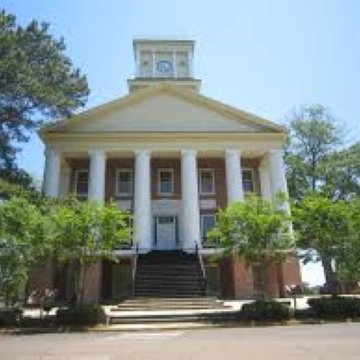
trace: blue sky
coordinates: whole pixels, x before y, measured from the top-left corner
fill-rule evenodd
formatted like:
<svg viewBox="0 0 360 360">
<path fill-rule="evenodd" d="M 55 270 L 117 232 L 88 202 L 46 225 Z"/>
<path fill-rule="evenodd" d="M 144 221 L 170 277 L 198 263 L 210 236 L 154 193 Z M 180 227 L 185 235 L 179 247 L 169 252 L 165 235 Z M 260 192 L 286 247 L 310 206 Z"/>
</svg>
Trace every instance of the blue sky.
<svg viewBox="0 0 360 360">
<path fill-rule="evenodd" d="M 347 142 L 352 142 L 360 138 L 360 109 L 359 105 L 360 83 L 360 1 L 318 0 L 270 0 L 234 1 L 184 0 L 179 1 L 163 0 L 102 0 L 51 1 L 41 0 L 1 0 L 0 7 L 15 14 L 22 24 L 33 18 L 51 23 L 50 32 L 58 37 L 63 36 L 67 45 L 67 52 L 75 64 L 87 74 L 91 92 L 87 107 L 91 107 L 123 95 L 127 92 L 126 80 L 135 74 L 132 47 L 132 38 L 152 36 L 191 38 L 196 39 L 195 64 L 195 75 L 203 80 L 202 92 L 219 100 L 278 122 L 283 122 L 290 109 L 296 105 L 318 103 L 327 106 L 344 127 Z M 19 158 L 19 163 L 37 178 L 41 179 L 43 163 L 43 147 L 35 134 Z M 304 278 L 314 283 L 323 282 L 319 266 L 305 268 Z"/>
</svg>

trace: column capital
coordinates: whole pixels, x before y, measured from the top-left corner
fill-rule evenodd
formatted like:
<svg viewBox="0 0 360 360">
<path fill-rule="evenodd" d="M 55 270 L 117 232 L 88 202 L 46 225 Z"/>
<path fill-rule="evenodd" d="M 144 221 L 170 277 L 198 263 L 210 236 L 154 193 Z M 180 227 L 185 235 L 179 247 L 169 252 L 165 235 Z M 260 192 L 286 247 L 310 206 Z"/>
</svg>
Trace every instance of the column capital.
<svg viewBox="0 0 360 360">
<path fill-rule="evenodd" d="M 228 156 L 240 156 L 242 152 L 243 151 L 239 149 L 227 148 L 229 149 L 225 149 L 225 155 Z"/>
<path fill-rule="evenodd" d="M 89 149 L 88 152 L 89 156 L 104 156 L 106 155 L 106 151 L 104 149 L 100 148 L 92 148 L 94 149 Z"/>
<path fill-rule="evenodd" d="M 136 149 L 134 152 L 135 156 L 149 156 L 151 153 L 152 152 L 148 149 Z"/>
<path fill-rule="evenodd" d="M 54 147 L 52 146 L 47 145 L 44 150 L 44 154 L 45 156 L 60 155 L 61 153 L 61 151 L 60 151 Z"/>
<path fill-rule="evenodd" d="M 181 156 L 197 156 L 198 151 L 195 149 L 182 149 L 181 152 Z"/>
<path fill-rule="evenodd" d="M 281 149 L 272 149 L 268 151 L 269 156 L 282 156 L 284 155 L 284 151 Z"/>
</svg>

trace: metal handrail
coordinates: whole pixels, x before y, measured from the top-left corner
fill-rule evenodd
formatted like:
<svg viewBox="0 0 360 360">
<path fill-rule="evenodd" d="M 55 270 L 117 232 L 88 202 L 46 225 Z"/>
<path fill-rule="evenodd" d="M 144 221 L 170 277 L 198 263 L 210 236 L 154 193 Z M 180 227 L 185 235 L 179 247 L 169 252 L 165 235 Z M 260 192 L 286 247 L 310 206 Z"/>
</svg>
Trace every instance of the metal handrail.
<svg viewBox="0 0 360 360">
<path fill-rule="evenodd" d="M 196 242 L 195 241 L 195 246 L 196 254 L 198 257 L 202 273 L 204 281 L 205 280 L 206 280 L 205 268 L 204 265 L 202 257 L 199 251 L 198 243 Z"/>
<path fill-rule="evenodd" d="M 132 275 L 133 285 L 133 294 L 135 291 L 135 280 L 137 268 L 137 264 L 138 258 L 139 248 L 137 243 L 135 247 L 134 262 L 133 271 Z"/>
</svg>

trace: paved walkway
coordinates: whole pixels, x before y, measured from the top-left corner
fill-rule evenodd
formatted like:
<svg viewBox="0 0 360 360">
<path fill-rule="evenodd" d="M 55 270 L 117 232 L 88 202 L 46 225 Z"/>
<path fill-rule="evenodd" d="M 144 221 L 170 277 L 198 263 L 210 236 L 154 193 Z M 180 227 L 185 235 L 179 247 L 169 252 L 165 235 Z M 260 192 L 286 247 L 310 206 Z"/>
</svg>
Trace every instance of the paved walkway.
<svg viewBox="0 0 360 360">
<path fill-rule="evenodd" d="M 198 330 L 187 330 L 122 333 L 55 334 L 22 336 L 0 336 L 0 360 L 7 360 L 114 360 L 118 359 L 175 360 L 216 360 L 291 360 L 296 359 L 317 360 L 321 359 L 332 360 L 358 360 L 360 356 L 360 324 L 352 323 L 339 324 L 246 328 Z"/>
</svg>

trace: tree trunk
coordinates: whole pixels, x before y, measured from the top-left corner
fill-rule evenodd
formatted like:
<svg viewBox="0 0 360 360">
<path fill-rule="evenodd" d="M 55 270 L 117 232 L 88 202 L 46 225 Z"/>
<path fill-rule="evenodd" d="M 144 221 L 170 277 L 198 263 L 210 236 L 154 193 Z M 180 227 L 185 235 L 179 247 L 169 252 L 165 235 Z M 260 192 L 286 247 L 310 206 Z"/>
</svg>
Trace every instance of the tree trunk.
<svg viewBox="0 0 360 360">
<path fill-rule="evenodd" d="M 336 274 L 333 270 L 331 262 L 331 258 L 326 256 L 321 256 L 323 268 L 324 269 L 325 281 L 326 289 L 332 294 L 336 293 L 337 291 L 337 283 Z"/>
<path fill-rule="evenodd" d="M 261 298 L 262 300 L 266 300 L 268 296 L 267 295 L 267 264 L 265 263 L 260 266 L 261 276 Z"/>
<path fill-rule="evenodd" d="M 315 173 L 316 169 L 316 162 L 315 155 L 312 155 L 311 165 L 312 169 L 312 176 L 311 183 L 312 189 L 315 193 L 316 187 L 316 179 L 317 181 Z"/>
<path fill-rule="evenodd" d="M 76 264 L 78 268 L 76 272 L 77 273 L 75 281 L 75 286 L 76 302 L 76 306 L 80 306 L 83 304 L 84 294 L 84 278 L 85 276 L 84 271 L 85 273 L 84 265 L 82 261 L 80 261 Z"/>
</svg>

